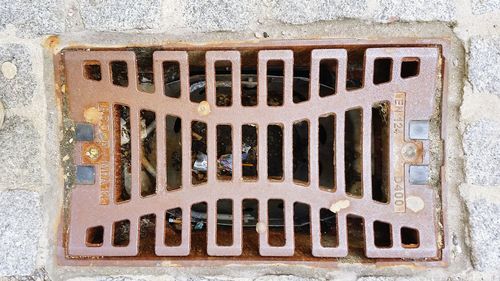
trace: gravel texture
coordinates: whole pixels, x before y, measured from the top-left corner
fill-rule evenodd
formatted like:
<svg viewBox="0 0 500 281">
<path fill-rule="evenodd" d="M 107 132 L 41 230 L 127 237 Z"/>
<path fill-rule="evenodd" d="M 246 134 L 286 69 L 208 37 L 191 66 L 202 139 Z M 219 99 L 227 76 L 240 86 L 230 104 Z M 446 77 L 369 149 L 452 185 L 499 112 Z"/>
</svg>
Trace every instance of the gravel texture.
<svg viewBox="0 0 500 281">
<path fill-rule="evenodd" d="M 451 0 L 416 0 L 412 1 L 398 0 L 378 0 L 378 6 L 375 13 L 375 19 L 383 22 L 404 21 L 442 21 L 447 22 L 455 20 L 455 1 Z"/>
<path fill-rule="evenodd" d="M 491 37 L 487 38 L 479 37 L 473 37 L 470 42 L 469 69 L 468 78 L 476 91 L 481 92 L 487 92 L 498 95 L 500 96 L 500 37 Z"/>
<path fill-rule="evenodd" d="M 64 22 L 63 11 L 64 7 L 63 0 L 45 0 L 19 1 L 2 0 L 0 3 L 0 31 L 5 29 L 7 25 L 11 25 L 17 29 L 17 36 L 26 37 L 33 35 L 53 34 L 63 32 L 64 30 Z"/>
</svg>

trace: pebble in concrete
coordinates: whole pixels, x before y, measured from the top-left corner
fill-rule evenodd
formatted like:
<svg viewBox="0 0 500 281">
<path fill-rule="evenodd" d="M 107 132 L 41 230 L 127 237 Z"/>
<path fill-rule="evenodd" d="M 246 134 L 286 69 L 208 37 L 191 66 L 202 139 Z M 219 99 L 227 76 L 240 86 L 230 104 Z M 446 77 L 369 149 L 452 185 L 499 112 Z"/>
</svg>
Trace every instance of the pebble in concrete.
<svg viewBox="0 0 500 281">
<path fill-rule="evenodd" d="M 0 80 L 0 100 L 2 100 L 6 108 L 25 106 L 30 104 L 36 88 L 36 82 L 33 73 L 31 56 L 28 50 L 24 45 L 16 44 L 7 44 L 5 45 L 0 45 L 0 63 L 1 67 Z"/>
<path fill-rule="evenodd" d="M 32 122 L 22 117 L 14 116 L 6 118 L 5 122 L 0 132 L 0 187 L 4 188 L 13 189 L 21 188 L 28 189 L 33 189 L 39 187 L 42 181 L 41 170 L 41 142 L 40 137 Z"/>
<path fill-rule="evenodd" d="M 62 0 L 34 0 L 32 1 L 1 1 L 0 8 L 0 30 L 4 30 L 7 25 L 12 25 L 18 30 L 17 34 L 23 37 L 27 37 L 31 35 L 54 34 L 59 33 L 64 31 L 64 19 L 63 14 L 64 4 Z"/>
<path fill-rule="evenodd" d="M 80 12 L 85 28 L 89 30 L 100 31 L 120 31 L 136 29 L 140 30 L 157 28 L 160 27 L 161 17 L 161 0 L 144 1 L 126 0 L 94 1 L 96 0 L 80 0 Z"/>
<path fill-rule="evenodd" d="M 487 92 L 498 95 L 500 96 L 500 37 L 491 38 L 473 37 L 470 42 L 470 52 L 468 64 L 469 64 L 469 73 L 468 77 L 473 86 L 474 90 L 480 92 Z"/>
<path fill-rule="evenodd" d="M 0 232 L 0 276 L 13 275 L 29 275 L 35 270 L 38 242 L 41 226 L 41 213 L 38 193 L 27 191 L 2 191 L 0 195 Z"/>
<path fill-rule="evenodd" d="M 455 20 L 455 1 L 451 0 L 440 0 L 418 1 L 392 0 L 378 0 L 378 7 L 375 13 L 375 19 L 385 22 L 400 21 L 444 21 L 446 22 Z"/>
<path fill-rule="evenodd" d="M 500 123 L 486 120 L 480 120 L 468 125 L 465 130 L 463 139 L 465 162 L 465 170 L 468 183 L 487 186 L 500 185 Z"/>
</svg>

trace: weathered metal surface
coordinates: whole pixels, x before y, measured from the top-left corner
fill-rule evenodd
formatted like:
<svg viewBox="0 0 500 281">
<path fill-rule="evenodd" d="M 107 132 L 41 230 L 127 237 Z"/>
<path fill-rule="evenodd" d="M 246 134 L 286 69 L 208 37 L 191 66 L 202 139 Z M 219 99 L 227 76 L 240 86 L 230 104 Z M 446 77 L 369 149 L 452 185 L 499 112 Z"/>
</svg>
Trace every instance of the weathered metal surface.
<svg viewBox="0 0 500 281">
<path fill-rule="evenodd" d="M 94 128 L 94 141 L 78 141 L 74 153 L 75 165 L 92 165 L 96 168 L 94 184 L 75 185 L 71 191 L 67 232 L 64 236 L 67 257 L 71 258 L 128 256 L 134 258 L 140 255 L 140 217 L 153 213 L 156 217 L 154 236 L 154 260 L 167 257 L 192 255 L 192 247 L 198 234 L 193 233 L 191 205 L 206 201 L 207 207 L 206 256 L 232 256 L 244 258 L 244 235 L 242 201 L 246 199 L 257 199 L 259 225 L 251 230 L 258 236 L 258 244 L 253 246 L 261 257 L 292 257 L 297 250 L 294 226 L 294 203 L 300 202 L 310 206 L 310 239 L 306 247 L 313 257 L 345 257 L 348 253 L 348 227 L 346 218 L 349 214 L 363 218 L 365 253 L 367 258 L 440 259 L 439 219 L 434 208 L 440 205 L 436 191 L 417 175 L 417 184 L 411 184 L 410 165 L 429 165 L 429 139 L 410 139 L 409 122 L 416 120 L 431 120 L 436 109 L 434 96 L 439 83 L 438 78 L 440 52 L 438 47 L 387 47 L 367 48 L 365 54 L 363 87 L 353 90 L 346 90 L 347 68 L 347 50 L 338 47 L 329 49 L 324 44 L 321 49 L 311 49 L 309 100 L 301 103 L 294 103 L 292 99 L 294 55 L 293 49 L 280 49 L 275 46 L 270 51 L 261 46 L 253 51 L 258 52 L 258 105 L 244 107 L 241 102 L 241 54 L 239 50 L 214 50 L 205 52 L 206 68 L 206 102 L 198 103 L 190 101 L 188 51 L 157 51 L 153 53 L 154 85 L 164 85 L 162 65 L 163 61 L 178 61 L 180 71 L 180 98 L 165 97 L 163 86 L 155 86 L 153 94 L 138 90 L 136 58 L 133 51 L 96 51 L 66 50 L 63 57 L 70 117 L 74 122 L 92 124 Z M 362 196 L 352 196 L 346 193 L 346 185 L 344 156 L 345 112 L 353 108 L 362 108 L 364 113 L 370 113 L 373 105 L 383 101 L 391 102 L 389 152 L 390 172 L 389 203 L 382 203 L 372 199 L 372 151 L 371 114 L 362 114 Z M 242 124 L 256 124 L 258 129 L 258 177 L 256 181 L 242 180 L 242 158 L 240 153 L 232 153 L 232 179 L 223 181 L 217 178 L 217 143 L 216 128 L 217 124 L 230 124 L 232 128 L 234 152 L 242 151 Z M 130 200 L 118 202 L 115 191 L 118 172 L 115 153 L 117 145 L 114 135 L 119 133 L 113 112 L 114 104 L 129 106 L 130 110 L 131 179 Z M 156 116 L 156 193 L 146 197 L 141 196 L 141 156 L 140 110 L 153 111 Z M 320 189 L 318 157 L 318 117 L 335 113 L 335 188 L 331 190 Z M 182 183 L 180 189 L 167 191 L 165 115 L 173 115 L 182 118 Z M 294 121 L 309 120 L 309 182 L 305 185 L 293 181 L 292 129 Z M 191 121 L 201 121 L 207 123 L 207 182 L 197 185 L 191 183 Z M 267 129 L 268 124 L 283 124 L 283 181 L 274 181 L 267 178 Z M 284 97 L 282 106 L 267 106 L 267 61 L 280 60 L 284 62 Z M 216 106 L 215 61 L 231 61 L 232 71 L 232 105 L 227 107 Z M 284 246 L 269 245 L 268 216 L 268 202 L 271 198 L 284 200 Z M 232 227 L 232 246 L 217 246 L 217 203 L 218 199 L 231 199 L 233 203 Z M 336 211 L 338 246 L 325 248 L 321 243 L 320 209 L 328 209 L 340 202 L 342 207 Z M 322 59 L 337 59 L 336 94 L 324 97 L 319 96 L 319 64 Z M 182 209 L 181 226 L 183 235 L 179 246 L 166 246 L 166 211 L 176 208 Z M 374 60 L 378 58 L 392 58 L 392 77 L 388 83 L 374 84 Z M 373 224 L 376 220 L 391 224 L 391 247 L 376 247 Z M 113 242 L 113 223 L 125 220 L 130 220 L 129 244 L 125 246 L 115 246 Z M 113 85 L 110 63 L 114 61 L 126 61 L 128 73 L 128 86 Z M 403 79 L 400 75 L 402 62 L 408 57 L 420 59 L 418 76 Z M 419 244 L 410 248 L 402 244 L 401 230 L 404 226 L 418 230 Z M 100 80 L 89 80 L 84 77 L 84 65 L 86 61 L 99 62 L 101 70 Z M 102 245 L 97 246 L 87 244 L 87 229 L 97 226 L 104 228 Z M 425 204 L 423 208 L 406 208 L 407 198 L 417 198 Z"/>
</svg>

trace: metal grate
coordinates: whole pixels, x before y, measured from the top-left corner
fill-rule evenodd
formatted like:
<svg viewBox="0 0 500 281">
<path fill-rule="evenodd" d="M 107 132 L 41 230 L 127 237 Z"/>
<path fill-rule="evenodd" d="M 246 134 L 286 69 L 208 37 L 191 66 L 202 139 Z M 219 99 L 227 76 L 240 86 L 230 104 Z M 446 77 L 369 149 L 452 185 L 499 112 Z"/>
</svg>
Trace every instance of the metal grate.
<svg viewBox="0 0 500 281">
<path fill-rule="evenodd" d="M 102 259 L 196 259 L 223 256 L 254 260 L 279 259 L 285 261 L 308 260 L 325 261 L 359 253 L 366 258 L 437 260 L 441 259 L 440 224 L 440 183 L 430 184 L 434 160 L 429 153 L 432 142 L 439 142 L 439 134 L 433 137 L 431 129 L 440 113 L 438 100 L 440 85 L 440 46 L 372 47 L 363 45 L 341 46 L 320 42 L 299 41 L 290 46 L 268 45 L 245 45 L 240 48 L 206 47 L 169 50 L 149 49 L 112 50 L 66 50 L 60 55 L 64 70 L 61 74 L 66 84 L 64 97 L 68 102 L 68 116 L 75 124 L 74 164 L 76 168 L 74 183 L 69 191 L 63 239 L 66 259 Z"/>
</svg>

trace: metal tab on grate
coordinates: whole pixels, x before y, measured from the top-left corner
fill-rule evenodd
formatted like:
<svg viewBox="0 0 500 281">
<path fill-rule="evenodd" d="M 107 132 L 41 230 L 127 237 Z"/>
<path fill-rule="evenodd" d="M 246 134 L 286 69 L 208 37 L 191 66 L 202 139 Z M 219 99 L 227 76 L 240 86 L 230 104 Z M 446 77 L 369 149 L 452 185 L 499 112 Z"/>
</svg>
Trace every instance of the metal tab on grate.
<svg viewBox="0 0 500 281">
<path fill-rule="evenodd" d="M 308 260 L 327 261 L 363 251 L 365 258 L 439 260 L 441 256 L 439 203 L 441 182 L 430 180 L 436 161 L 430 154 L 430 145 L 441 139 L 430 131 L 433 126 L 440 130 L 438 95 L 440 87 L 440 48 L 436 46 L 381 47 L 364 45 L 350 46 L 304 43 L 280 47 L 259 45 L 228 49 L 221 48 L 112 50 L 64 50 L 61 56 L 66 84 L 64 97 L 68 102 L 68 117 L 76 126 L 76 142 L 74 146 L 75 183 L 70 190 L 63 238 L 66 258 L 137 259 L 194 259 L 223 256 L 254 260 L 279 257 L 284 261 Z"/>
</svg>

